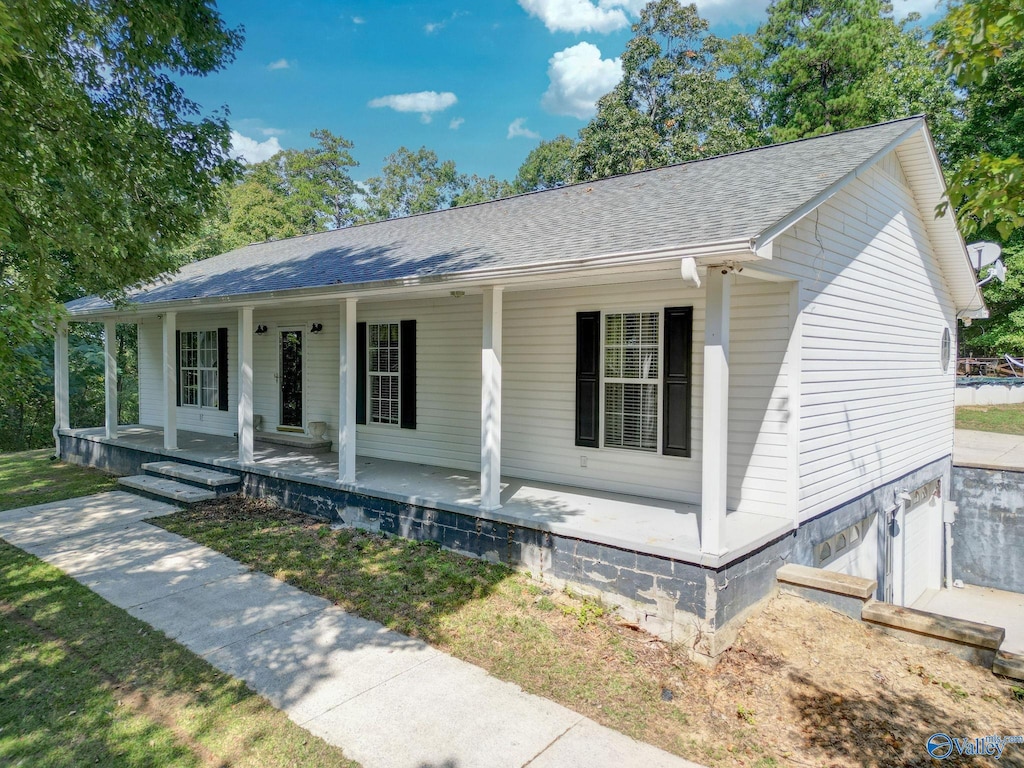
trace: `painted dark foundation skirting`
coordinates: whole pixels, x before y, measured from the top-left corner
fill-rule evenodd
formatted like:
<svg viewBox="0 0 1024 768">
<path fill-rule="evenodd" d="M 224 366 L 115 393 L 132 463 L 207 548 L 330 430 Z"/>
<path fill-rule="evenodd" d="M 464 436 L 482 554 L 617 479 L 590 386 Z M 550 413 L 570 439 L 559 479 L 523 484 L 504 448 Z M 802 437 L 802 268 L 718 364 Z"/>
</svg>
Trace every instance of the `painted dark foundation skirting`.
<svg viewBox="0 0 1024 768">
<path fill-rule="evenodd" d="M 699 652 L 713 657 L 729 646 L 749 610 L 776 589 L 775 571 L 787 562 L 813 566 L 814 546 L 865 517 L 890 507 L 898 490 L 917 487 L 939 477 L 948 477 L 950 462 L 947 458 L 930 464 L 829 511 L 717 569 L 520 525 L 482 519 L 473 515 L 372 496 L 297 478 L 216 466 L 240 476 L 244 495 L 275 500 L 279 505 L 335 523 L 421 541 L 433 541 L 453 551 L 526 570 L 558 586 L 567 585 L 602 598 L 617 607 L 624 617 L 669 641 L 690 643 Z M 136 474 L 144 462 L 167 459 L 166 455 L 71 435 L 61 435 L 62 457 L 71 462 L 93 466 L 118 474 Z M 203 464 L 174 456 L 176 462 Z"/>
</svg>

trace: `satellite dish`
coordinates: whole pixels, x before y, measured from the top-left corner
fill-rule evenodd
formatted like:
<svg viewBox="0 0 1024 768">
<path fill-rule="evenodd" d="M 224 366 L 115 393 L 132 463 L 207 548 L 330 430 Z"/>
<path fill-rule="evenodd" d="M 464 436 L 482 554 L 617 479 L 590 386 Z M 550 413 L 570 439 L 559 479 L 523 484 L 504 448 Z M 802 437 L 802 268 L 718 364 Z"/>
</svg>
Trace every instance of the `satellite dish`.
<svg viewBox="0 0 1024 768">
<path fill-rule="evenodd" d="M 997 259 L 991 266 L 985 278 L 978 283 L 979 287 L 988 283 L 995 279 L 1002 283 L 1005 282 L 1006 274 L 1006 270 L 1005 266 L 1001 260 Z"/>
<path fill-rule="evenodd" d="M 967 245 L 968 252 L 972 265 L 976 272 L 980 272 L 983 267 L 994 263 L 1001 255 L 1001 246 L 995 243 L 989 242 L 979 242 Z"/>
</svg>

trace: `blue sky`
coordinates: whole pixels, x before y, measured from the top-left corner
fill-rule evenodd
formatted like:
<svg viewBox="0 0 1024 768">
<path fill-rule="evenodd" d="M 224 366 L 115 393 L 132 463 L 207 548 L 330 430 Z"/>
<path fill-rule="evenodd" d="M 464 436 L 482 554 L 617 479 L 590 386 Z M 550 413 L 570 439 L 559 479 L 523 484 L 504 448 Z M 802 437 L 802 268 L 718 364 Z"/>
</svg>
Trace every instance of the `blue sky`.
<svg viewBox="0 0 1024 768">
<path fill-rule="evenodd" d="M 461 172 L 511 179 L 528 152 L 540 141 L 563 133 L 574 137 L 592 114 L 594 101 L 618 82 L 620 56 L 644 0 L 481 0 L 463 4 L 433 0 L 413 2 L 302 0 L 220 0 L 218 7 L 229 26 L 244 25 L 246 41 L 235 62 L 218 74 L 185 82 L 186 93 L 206 110 L 228 106 L 237 150 L 249 161 L 263 160 L 279 148 L 304 148 L 312 143 L 309 132 L 324 127 L 355 142 L 353 155 L 361 164 L 352 174 L 359 181 L 379 172 L 384 157 L 402 145 L 412 149 L 425 145 L 444 159 L 453 159 Z M 697 7 L 719 36 L 753 30 L 763 18 L 767 0 L 703 0 Z M 931 15 L 935 0 L 895 0 L 897 15 L 914 10 Z"/>
</svg>

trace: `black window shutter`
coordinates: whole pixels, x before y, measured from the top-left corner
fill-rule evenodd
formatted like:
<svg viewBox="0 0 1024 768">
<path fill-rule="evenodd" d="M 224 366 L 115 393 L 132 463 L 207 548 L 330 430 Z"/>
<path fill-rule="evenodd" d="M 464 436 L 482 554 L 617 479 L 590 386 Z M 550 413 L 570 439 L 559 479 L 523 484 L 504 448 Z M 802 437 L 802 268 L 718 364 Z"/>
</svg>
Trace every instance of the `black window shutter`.
<svg viewBox="0 0 1024 768">
<path fill-rule="evenodd" d="M 181 331 L 175 330 L 175 359 L 176 381 L 176 405 L 181 407 Z"/>
<path fill-rule="evenodd" d="M 366 396 L 368 347 L 367 338 L 367 322 L 357 322 L 356 327 L 357 346 L 356 355 L 356 424 L 367 424 Z"/>
<path fill-rule="evenodd" d="M 218 376 L 219 410 L 224 411 L 229 411 L 228 374 L 228 330 L 226 327 L 218 328 Z"/>
<path fill-rule="evenodd" d="M 664 410 L 663 453 L 667 455 L 687 457 L 691 456 L 690 439 L 692 372 L 692 340 L 693 308 L 689 307 L 665 308 L 664 353 Z"/>
<path fill-rule="evenodd" d="M 576 322 L 576 446 L 599 447 L 598 431 L 600 420 L 599 410 L 601 315 L 599 311 L 577 312 Z"/>
<path fill-rule="evenodd" d="M 400 326 L 400 427 L 404 429 L 416 429 L 416 320 L 402 320 Z"/>
</svg>

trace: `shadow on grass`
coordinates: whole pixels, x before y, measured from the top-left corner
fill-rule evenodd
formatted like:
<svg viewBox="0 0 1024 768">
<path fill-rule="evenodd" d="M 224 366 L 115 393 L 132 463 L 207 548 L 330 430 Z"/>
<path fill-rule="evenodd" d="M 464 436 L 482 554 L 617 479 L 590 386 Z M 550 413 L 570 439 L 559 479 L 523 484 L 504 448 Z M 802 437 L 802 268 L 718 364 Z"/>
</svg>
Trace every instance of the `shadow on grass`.
<svg viewBox="0 0 1024 768">
<path fill-rule="evenodd" d="M 287 582 L 307 592 L 324 597 L 345 610 L 411 636 L 436 644 L 445 640 L 442 620 L 472 601 L 484 598 L 514 572 L 506 566 L 465 557 L 441 549 L 438 544 L 385 536 L 347 528 L 333 531 L 326 522 L 253 499 L 230 498 L 201 505 L 169 516 L 153 520 L 155 524 L 217 550 L 252 567 Z"/>
<path fill-rule="evenodd" d="M 130 765 L 134 766 L 195 765 L 352 765 L 339 751 L 299 728 L 236 680 L 230 678 L 152 628 L 110 604 L 50 566 L 0 540 L 0 763 L 24 761 L 25 765 Z"/>
</svg>

